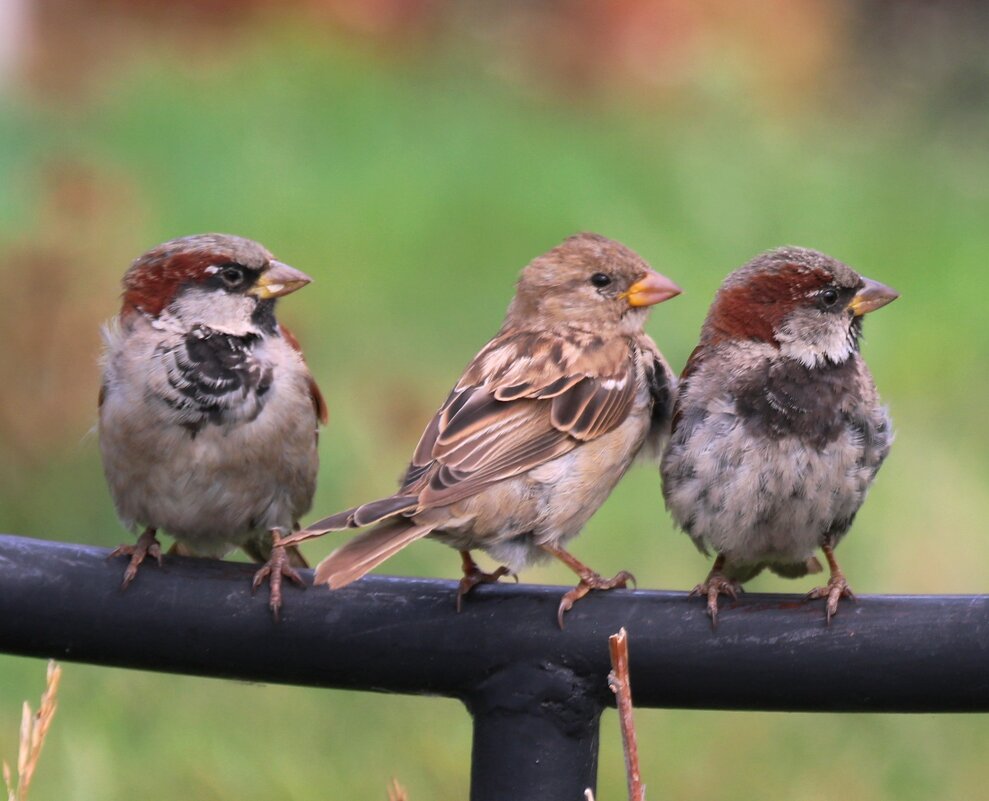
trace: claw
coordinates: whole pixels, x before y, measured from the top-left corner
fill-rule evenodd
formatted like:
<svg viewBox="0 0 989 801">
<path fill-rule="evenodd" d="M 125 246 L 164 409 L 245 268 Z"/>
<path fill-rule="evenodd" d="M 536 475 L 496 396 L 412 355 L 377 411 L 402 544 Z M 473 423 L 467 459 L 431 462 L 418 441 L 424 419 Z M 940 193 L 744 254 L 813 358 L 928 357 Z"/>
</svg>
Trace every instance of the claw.
<svg viewBox="0 0 989 801">
<path fill-rule="evenodd" d="M 716 629 L 718 620 L 718 596 L 724 594 L 733 600 L 737 600 L 739 594 L 744 591 L 738 582 L 727 578 L 722 573 L 712 570 L 707 579 L 693 588 L 689 594 L 689 597 L 703 596 L 707 598 L 707 614 L 711 619 L 712 629 Z"/>
<path fill-rule="evenodd" d="M 605 579 L 578 560 L 578 559 L 562 548 L 547 544 L 542 544 L 540 548 L 561 561 L 571 569 L 579 578 L 579 584 L 564 595 L 558 608 L 557 620 L 559 627 L 563 628 L 563 615 L 572 608 L 574 603 L 592 590 L 607 590 L 617 588 L 625 588 L 629 582 L 636 583 L 635 578 L 630 572 L 622 570 L 611 579 Z"/>
<path fill-rule="evenodd" d="M 827 598 L 826 609 L 826 625 L 830 626 L 832 617 L 837 614 L 840 598 L 847 598 L 853 602 L 857 601 L 834 556 L 834 545 L 826 541 L 821 547 L 828 562 L 830 570 L 830 577 L 826 586 L 816 588 L 807 593 L 804 600 L 812 600 L 822 598 Z"/>
<path fill-rule="evenodd" d="M 737 600 L 739 594 L 745 592 L 738 581 L 728 578 L 723 572 L 726 561 L 726 556 L 719 553 L 705 581 L 695 586 L 687 597 L 706 596 L 707 600 L 707 614 L 711 619 L 712 629 L 717 629 L 718 613 L 718 597 L 722 594 L 727 596 L 733 600 Z"/>
<path fill-rule="evenodd" d="M 635 584 L 635 576 L 628 571 L 622 570 L 611 579 L 606 579 L 593 571 L 587 570 L 580 578 L 579 583 L 562 597 L 558 610 L 557 621 L 560 629 L 563 629 L 563 621 L 565 613 L 571 609 L 576 601 L 581 599 L 593 590 L 625 589 L 629 582 Z"/>
<path fill-rule="evenodd" d="M 276 531 L 272 531 L 272 540 L 273 544 L 271 554 L 267 562 L 255 572 L 252 583 L 252 593 L 256 592 L 267 578 L 270 586 L 269 606 L 275 622 L 279 621 L 282 602 L 282 579 L 286 578 L 296 585 L 304 588 L 305 584 L 301 576 L 288 562 L 288 556 L 284 542 Z"/>
<path fill-rule="evenodd" d="M 155 559 L 160 568 L 163 562 L 160 544 L 156 538 L 154 529 L 148 527 L 139 537 L 135 545 L 123 544 L 114 549 L 109 555 L 107 559 L 119 556 L 130 556 L 130 560 L 124 574 L 120 590 L 125 590 L 136 576 L 140 566 L 149 555 Z"/>
<path fill-rule="evenodd" d="M 474 561 L 468 551 L 461 551 L 464 574 L 459 583 L 456 598 L 456 612 L 461 612 L 463 597 L 477 585 L 487 583 L 497 583 L 502 576 L 511 576 L 518 584 L 518 576 L 506 566 L 500 566 L 494 571 L 489 573 L 482 570 Z"/>
<path fill-rule="evenodd" d="M 826 586 L 816 588 L 807 593 L 804 600 L 811 600 L 826 598 L 826 625 L 830 626 L 832 617 L 837 614 L 840 598 L 847 598 L 853 602 L 857 600 L 843 575 L 840 572 L 831 576 Z"/>
</svg>

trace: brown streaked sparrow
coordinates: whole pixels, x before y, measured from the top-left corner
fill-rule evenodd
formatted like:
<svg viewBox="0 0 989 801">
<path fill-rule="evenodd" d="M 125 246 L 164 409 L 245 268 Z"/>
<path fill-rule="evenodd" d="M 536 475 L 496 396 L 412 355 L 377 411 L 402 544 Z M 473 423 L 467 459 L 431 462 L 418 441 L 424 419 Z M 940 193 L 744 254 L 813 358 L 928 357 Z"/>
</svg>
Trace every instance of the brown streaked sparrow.
<svg viewBox="0 0 989 801">
<path fill-rule="evenodd" d="M 530 263 L 522 272 L 501 330 L 475 357 L 423 434 L 397 494 L 327 517 L 289 539 L 294 543 L 329 531 L 375 525 L 330 554 L 317 568 L 315 581 L 335 589 L 348 585 L 411 542 L 431 536 L 461 551 L 464 573 L 456 600 L 478 583 L 489 582 L 548 556 L 559 558 L 580 577 L 579 584 L 562 598 L 557 619 L 562 627 L 563 613 L 590 590 L 625 586 L 631 575 L 624 571 L 608 581 L 563 550 L 609 494 L 648 440 L 659 454 L 660 441 L 668 432 L 674 377 L 652 340 L 643 331 L 650 306 L 678 295 L 681 290 L 626 247 L 601 235 L 579 233 Z M 505 565 L 491 574 L 480 571 L 469 551 L 480 548 Z"/>
<path fill-rule="evenodd" d="M 280 539 L 298 527 L 298 518 L 310 508 L 317 480 L 317 424 L 326 419 L 325 403 L 306 365 L 297 341 L 275 318 L 275 300 L 308 284 L 310 277 L 278 261 L 259 243 L 231 235 L 206 234 L 171 240 L 141 255 L 124 275 L 122 312 L 104 328 L 103 379 L 99 402 L 99 440 L 106 478 L 118 513 L 125 526 L 144 528 L 136 545 L 121 545 L 113 555 L 130 555 L 122 586 L 128 586 L 147 554 L 162 562 L 156 531 L 165 530 L 176 539 L 176 553 L 219 558 L 237 546 L 265 565 L 255 574 L 255 589 L 268 578 L 272 613 L 279 616 L 282 577 L 303 584 L 292 565 L 306 566 L 296 548 L 285 548 Z"/>
<path fill-rule="evenodd" d="M 702 329 L 700 340 L 681 375 L 670 440 L 661 462 L 664 498 L 673 518 L 703 553 L 712 548 L 717 555 L 709 577 L 692 591 L 707 598 L 708 613 L 716 626 L 719 593 L 735 598 L 742 584 L 766 568 L 784 577 L 799 577 L 822 569 L 812 552 L 821 547 L 831 569 L 828 584 L 809 593 L 807 598 L 826 598 L 827 623 L 837 611 L 839 598 L 853 596 L 834 556 L 834 548 L 849 528 L 894 440 L 890 420 L 859 350 L 862 316 L 898 298 L 898 293 L 820 252 L 796 247 L 784 247 L 764 253 L 728 276 L 718 291 Z"/>
</svg>

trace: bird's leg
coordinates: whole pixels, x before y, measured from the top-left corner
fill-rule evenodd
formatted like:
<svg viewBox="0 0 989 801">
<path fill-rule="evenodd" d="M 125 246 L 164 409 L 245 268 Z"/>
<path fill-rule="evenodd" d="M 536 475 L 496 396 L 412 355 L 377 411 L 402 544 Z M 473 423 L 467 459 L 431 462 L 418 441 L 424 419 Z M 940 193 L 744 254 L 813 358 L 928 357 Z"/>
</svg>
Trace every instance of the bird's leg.
<svg viewBox="0 0 989 801">
<path fill-rule="evenodd" d="M 592 590 L 607 590 L 617 588 L 625 588 L 629 582 L 635 582 L 635 577 L 628 571 L 621 571 L 611 579 L 606 579 L 592 570 L 562 548 L 558 548 L 548 545 L 541 545 L 541 549 L 560 560 L 576 573 L 579 578 L 579 584 L 564 595 L 558 608 L 558 626 L 563 629 L 563 615 L 570 609 L 576 601 L 582 598 Z"/>
<path fill-rule="evenodd" d="M 267 578 L 270 586 L 270 593 L 269 606 L 276 622 L 278 621 L 282 600 L 282 578 L 286 578 L 301 587 L 305 586 L 304 581 L 299 574 L 289 563 L 286 546 L 280 535 L 279 529 L 271 529 L 272 545 L 270 556 L 263 566 L 257 570 L 254 576 L 252 586 L 252 592 L 256 591 Z"/>
<path fill-rule="evenodd" d="M 463 576 L 459 583 L 456 599 L 456 610 L 459 614 L 461 610 L 463 596 L 476 586 L 483 583 L 495 583 L 502 577 L 508 575 L 518 580 L 518 576 L 505 566 L 501 566 L 491 573 L 483 572 L 471 556 L 470 552 L 466 550 L 461 550 Z"/>
<path fill-rule="evenodd" d="M 123 544 L 114 549 L 110 554 L 108 558 L 119 556 L 131 556 L 130 561 L 125 571 L 121 589 L 126 589 L 136 576 L 139 568 L 145 558 L 149 555 L 156 559 L 158 566 L 162 567 L 162 556 L 160 544 L 156 538 L 156 529 L 148 526 L 139 537 L 135 545 Z"/>
<path fill-rule="evenodd" d="M 743 590 L 739 582 L 729 579 L 723 572 L 726 561 L 724 554 L 718 554 L 705 581 L 695 586 L 689 594 L 690 597 L 703 596 L 707 598 L 707 612 L 711 620 L 712 628 L 717 628 L 718 608 L 718 596 L 723 594 L 735 600 Z"/>
<path fill-rule="evenodd" d="M 826 542 L 821 546 L 829 565 L 830 577 L 826 586 L 813 589 L 805 596 L 805 600 L 810 600 L 822 598 L 827 598 L 826 609 L 826 623 L 830 626 L 831 619 L 837 612 L 840 599 L 845 598 L 855 601 L 855 595 L 851 590 L 843 573 L 834 556 L 833 546 L 830 542 Z"/>
</svg>

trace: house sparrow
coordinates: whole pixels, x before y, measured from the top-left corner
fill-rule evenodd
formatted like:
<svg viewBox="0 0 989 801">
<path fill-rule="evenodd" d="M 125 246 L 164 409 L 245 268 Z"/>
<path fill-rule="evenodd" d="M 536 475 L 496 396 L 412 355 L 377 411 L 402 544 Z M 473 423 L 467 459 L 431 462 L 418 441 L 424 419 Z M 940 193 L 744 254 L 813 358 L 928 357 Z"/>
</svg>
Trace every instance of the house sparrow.
<svg viewBox="0 0 989 801">
<path fill-rule="evenodd" d="M 812 551 L 821 547 L 831 569 L 828 584 L 809 593 L 807 598 L 826 598 L 827 623 L 837 611 L 840 597 L 854 598 L 834 556 L 834 547 L 848 530 L 894 438 L 887 410 L 881 406 L 873 379 L 858 349 L 863 315 L 892 302 L 899 294 L 820 252 L 788 246 L 765 253 L 727 277 L 718 292 L 703 325 L 700 341 L 681 375 L 670 440 L 661 462 L 665 502 L 675 521 L 705 554 L 710 547 L 718 554 L 708 578 L 692 592 L 706 597 L 712 624 L 716 625 L 718 594 L 736 597 L 741 584 L 766 568 L 788 578 L 822 570 Z"/>
<path fill-rule="evenodd" d="M 561 626 L 564 612 L 591 590 L 624 587 L 632 577 L 626 570 L 607 581 L 563 549 L 603 502 L 648 440 L 657 448 L 668 432 L 674 378 L 661 354 L 643 329 L 650 306 L 676 296 L 681 290 L 625 246 L 598 235 L 585 233 L 571 237 L 524 268 L 501 330 L 476 356 L 424 432 L 397 494 L 324 518 L 290 539 L 293 543 L 331 531 L 377 524 L 336 550 L 316 568 L 315 581 L 337 589 L 356 580 L 408 544 L 429 535 L 461 551 L 464 576 L 459 585 L 457 601 L 476 584 L 490 582 L 548 556 L 559 558 L 579 576 L 579 584 L 562 598 L 557 616 Z M 479 547 L 505 565 L 492 573 L 481 572 L 469 553 Z"/>
<path fill-rule="evenodd" d="M 219 558 L 237 546 L 264 565 L 255 576 L 255 589 L 268 577 L 271 609 L 277 619 L 283 578 L 303 583 L 291 565 L 306 566 L 296 548 L 286 549 L 280 539 L 298 527 L 298 517 L 309 509 L 317 482 L 317 422 L 326 420 L 325 403 L 305 363 L 298 342 L 274 317 L 275 300 L 310 283 L 308 275 L 275 260 L 261 244 L 235 236 L 207 234 L 167 241 L 138 258 L 124 275 L 122 312 L 104 328 L 103 380 L 99 400 L 99 440 L 105 474 L 118 514 L 127 528 L 144 527 L 136 545 L 122 545 L 111 554 L 131 556 L 122 585 L 127 588 L 147 554 L 162 562 L 156 531 L 163 528 L 176 539 L 176 553 Z"/>
</svg>

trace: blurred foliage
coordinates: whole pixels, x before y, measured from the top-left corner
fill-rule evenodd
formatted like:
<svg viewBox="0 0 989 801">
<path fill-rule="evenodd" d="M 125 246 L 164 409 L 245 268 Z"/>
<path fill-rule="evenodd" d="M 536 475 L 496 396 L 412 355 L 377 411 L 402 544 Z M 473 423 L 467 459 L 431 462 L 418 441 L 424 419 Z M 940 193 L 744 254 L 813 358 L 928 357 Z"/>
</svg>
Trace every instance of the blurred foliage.
<svg viewBox="0 0 989 801">
<path fill-rule="evenodd" d="M 64 3 L 41 15 L 27 75 L 0 95 L 0 266 L 5 302 L 0 321 L 5 378 L 0 394 L 0 530 L 112 546 L 127 537 L 114 518 L 93 438 L 100 322 L 115 313 L 118 279 L 133 257 L 165 238 L 213 229 L 251 236 L 317 280 L 282 304 L 281 315 L 300 337 L 331 407 L 331 421 L 320 442 L 323 464 L 315 514 L 390 492 L 425 423 L 467 361 L 497 328 L 521 266 L 574 231 L 595 230 L 626 242 L 685 288 L 685 295 L 657 309 L 648 328 L 676 368 L 683 366 L 716 286 L 727 272 L 767 247 L 789 242 L 820 248 L 902 291 L 901 300 L 867 320 L 864 350 L 899 429 L 892 455 L 839 555 L 857 592 L 985 592 L 989 546 L 982 532 L 989 514 L 987 269 L 989 246 L 989 118 L 982 61 L 970 44 L 985 21 L 970 3 L 911 26 L 888 4 L 758 3 L 744 16 L 729 3 L 505 4 L 379 3 L 303 3 L 289 20 L 261 1 L 237 11 L 219 1 L 168 16 L 157 4 L 105 2 L 88 17 Z M 450 701 L 267 687 L 67 665 L 60 710 L 35 787 L 36 798 L 384 798 L 390 777 L 398 777 L 413 800 L 464 798 L 469 765 L 469 719 Z M 671 798 L 912 799 L 975 797 L 984 785 L 985 719 L 957 716 L 782 715 L 641 710 L 637 716 L 645 780 Z M 604 574 L 634 566 L 641 586 L 687 589 L 709 566 L 668 522 L 654 467 L 633 470 L 575 544 L 574 552 Z M 40 662 L 0 658 L 0 753 L 14 752 L 20 700 L 35 693 Z M 439 544 L 416 545 L 387 564 L 387 572 L 455 577 L 459 560 Z M 605 715 L 599 799 L 624 796 L 617 722 Z M 570 583 L 566 569 L 554 566 L 528 571 L 525 581 Z M 749 588 L 803 592 L 812 584 L 760 577 Z M 338 540 L 308 550 L 316 560 Z"/>
</svg>

